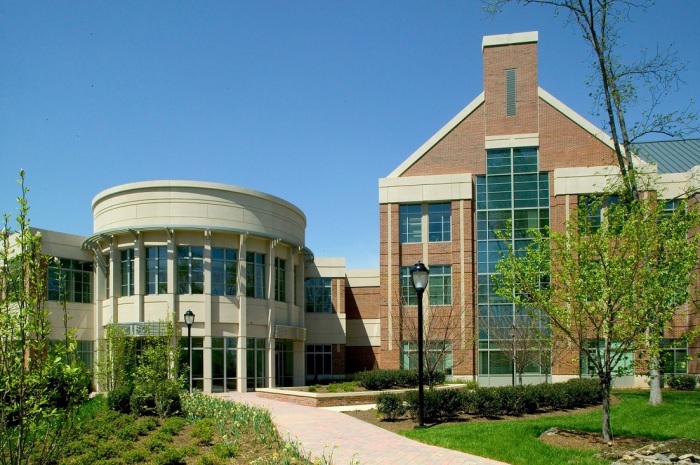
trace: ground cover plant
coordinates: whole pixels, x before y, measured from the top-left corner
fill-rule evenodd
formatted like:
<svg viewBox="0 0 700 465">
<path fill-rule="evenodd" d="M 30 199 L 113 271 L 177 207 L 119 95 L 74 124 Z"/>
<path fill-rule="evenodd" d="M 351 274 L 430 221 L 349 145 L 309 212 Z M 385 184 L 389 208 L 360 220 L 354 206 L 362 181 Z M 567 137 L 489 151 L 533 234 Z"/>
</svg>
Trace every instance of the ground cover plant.
<svg viewBox="0 0 700 465">
<path fill-rule="evenodd" d="M 80 413 L 79 427 L 71 440 L 67 443 L 63 454 L 58 461 L 59 465 L 128 465 L 140 463 L 155 465 L 223 465 L 250 464 L 263 465 L 292 464 L 307 465 L 313 464 L 330 465 L 332 457 L 326 455 L 312 462 L 309 455 L 303 451 L 300 444 L 282 439 L 276 431 L 268 411 L 202 394 L 186 395 L 182 395 L 182 416 L 138 416 L 132 413 L 127 414 L 110 409 L 105 398 L 100 395 L 84 405 Z"/>
<path fill-rule="evenodd" d="M 595 448 L 558 447 L 541 441 L 539 437 L 552 427 L 593 433 L 600 430 L 601 407 L 590 407 L 583 412 L 560 415 L 549 415 L 497 420 L 475 420 L 439 425 L 422 429 L 413 429 L 413 422 L 407 424 L 401 434 L 419 441 L 490 458 L 516 465 L 560 464 L 569 463 L 597 465 L 609 464 L 612 460 L 596 458 L 596 453 L 607 448 L 598 435 L 592 434 Z M 648 406 L 648 391 L 619 391 L 614 394 L 619 400 L 610 410 L 615 422 L 614 438 L 628 437 L 645 438 L 640 442 L 663 441 L 678 438 L 687 438 L 700 441 L 700 397 L 697 392 L 668 391 L 664 394 L 666 401 L 662 406 Z"/>
</svg>

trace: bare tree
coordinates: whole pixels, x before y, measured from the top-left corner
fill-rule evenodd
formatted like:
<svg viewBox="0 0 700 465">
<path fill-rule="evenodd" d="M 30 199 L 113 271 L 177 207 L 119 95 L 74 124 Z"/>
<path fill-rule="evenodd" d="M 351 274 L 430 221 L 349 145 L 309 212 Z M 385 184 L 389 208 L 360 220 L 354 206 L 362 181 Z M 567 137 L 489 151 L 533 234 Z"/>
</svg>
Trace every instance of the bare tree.
<svg viewBox="0 0 700 465">
<path fill-rule="evenodd" d="M 424 341 L 423 347 L 424 371 L 428 379 L 429 387 L 433 386 L 436 375 L 447 366 L 453 369 L 465 361 L 464 348 L 470 347 L 474 339 L 473 325 L 470 319 L 466 317 L 466 309 L 458 305 L 424 305 L 423 331 Z M 398 295 L 397 300 L 399 304 L 399 331 L 395 333 L 395 342 L 400 349 L 401 356 L 408 358 L 410 367 L 417 367 L 418 359 L 418 328 L 417 307 L 413 305 L 408 305 L 405 297 Z"/>
<path fill-rule="evenodd" d="M 531 314 L 523 313 L 499 317 L 488 326 L 490 340 L 507 359 L 511 360 L 513 373 L 513 385 L 515 385 L 515 377 L 517 373 L 519 386 L 523 384 L 523 375 L 528 368 L 535 365 L 539 366 L 544 364 L 547 372 L 551 369 L 551 336 L 547 319 L 544 315 L 536 315 L 533 311 Z M 480 326 L 486 327 L 490 322 L 484 320 Z"/>
</svg>

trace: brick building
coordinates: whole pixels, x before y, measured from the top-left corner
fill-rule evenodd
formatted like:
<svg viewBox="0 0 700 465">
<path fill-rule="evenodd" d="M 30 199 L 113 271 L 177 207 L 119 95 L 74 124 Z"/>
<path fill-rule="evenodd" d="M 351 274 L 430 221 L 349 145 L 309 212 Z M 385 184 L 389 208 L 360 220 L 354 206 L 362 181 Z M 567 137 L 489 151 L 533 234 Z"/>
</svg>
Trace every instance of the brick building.
<svg viewBox="0 0 700 465">
<path fill-rule="evenodd" d="M 306 217 L 296 206 L 268 194 L 228 185 L 187 181 L 157 181 L 116 186 L 97 195 L 93 202 L 94 234 L 86 238 L 43 230 L 44 252 L 61 259 L 49 267 L 49 305 L 56 334 L 62 334 L 57 295 L 65 293 L 82 358 L 91 366 L 107 324 L 120 324 L 138 338 L 152 323 L 173 317 L 185 336 L 184 311 L 193 310 L 195 386 L 206 391 L 244 390 L 327 381 L 372 368 L 415 368 L 417 299 L 410 283 L 409 270 L 419 260 L 430 267 L 430 284 L 426 295 L 426 345 L 431 354 L 444 354 L 439 367 L 452 376 L 477 379 L 481 385 L 510 384 L 513 374 L 512 363 L 497 346 L 515 320 L 515 306 L 495 297 L 492 277 L 504 244 L 493 236 L 498 225 L 512 218 L 514 241 L 522 240 L 525 229 L 546 226 L 560 230 L 582 197 L 601 192 L 616 166 L 610 137 L 538 86 L 537 32 L 488 36 L 482 41 L 484 91 L 379 183 L 379 270 L 347 270 L 343 258 L 315 257 L 305 242 Z M 658 173 L 665 197 L 672 199 L 682 193 L 697 190 L 700 140 L 640 144 L 641 164 Z M 588 372 L 573 351 L 559 358 L 550 370 L 532 363 L 525 372 L 525 382 L 560 381 Z M 668 348 L 666 371 L 699 373 L 700 362 L 684 362 L 686 356 L 697 358 L 700 340 Z M 668 334 L 670 343 L 683 329 L 700 324 L 698 312 L 677 318 L 675 332 Z M 643 378 L 628 376 L 618 384 L 642 384 Z"/>
</svg>

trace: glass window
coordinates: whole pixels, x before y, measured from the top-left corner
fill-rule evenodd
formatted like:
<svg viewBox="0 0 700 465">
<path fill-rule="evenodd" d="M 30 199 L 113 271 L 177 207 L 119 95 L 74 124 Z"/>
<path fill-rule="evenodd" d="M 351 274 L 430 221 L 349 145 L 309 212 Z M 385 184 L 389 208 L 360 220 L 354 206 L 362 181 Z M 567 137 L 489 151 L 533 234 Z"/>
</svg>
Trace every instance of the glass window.
<svg viewBox="0 0 700 465">
<path fill-rule="evenodd" d="M 220 392 L 235 391 L 237 384 L 236 374 L 237 372 L 237 338 L 218 338 L 212 337 L 212 392 Z"/>
<path fill-rule="evenodd" d="M 417 298 L 417 294 L 413 286 L 410 271 L 412 267 L 408 266 L 403 266 L 405 267 L 401 267 L 401 292 L 402 300 L 404 305 L 417 305 L 418 302 Z"/>
<path fill-rule="evenodd" d="M 48 270 L 48 281 L 47 285 L 48 293 L 47 299 L 64 302 L 92 303 L 92 293 L 91 278 L 94 266 L 92 262 L 86 262 L 69 259 L 57 258 L 49 261 Z"/>
<path fill-rule="evenodd" d="M 332 355 L 332 344 L 306 344 L 306 378 L 308 383 L 315 383 L 329 379 L 333 376 Z"/>
<path fill-rule="evenodd" d="M 663 339 L 661 342 L 662 349 L 660 354 L 661 364 L 661 370 L 663 374 L 687 374 L 688 349 L 686 344 L 679 340 Z"/>
<path fill-rule="evenodd" d="M 276 257 L 275 260 L 275 300 L 282 302 L 286 302 L 286 260 Z"/>
<path fill-rule="evenodd" d="M 163 294 L 167 293 L 167 246 L 153 246 L 146 248 L 146 264 L 147 294 Z"/>
<path fill-rule="evenodd" d="M 451 203 L 440 203 L 438 204 L 428 204 L 428 216 L 429 242 L 447 242 L 451 240 Z"/>
<path fill-rule="evenodd" d="M 514 320 L 516 312 L 515 305 L 495 293 L 493 277 L 496 273 L 496 265 L 507 251 L 507 244 L 496 237 L 499 230 L 512 234 L 512 245 L 516 251 L 521 250 L 530 243 L 529 230 L 549 226 L 549 173 L 539 172 L 538 147 L 521 147 L 514 148 L 490 149 L 486 151 L 486 174 L 476 177 L 476 227 L 477 241 L 476 248 L 479 355 L 479 373 L 483 375 L 503 375 L 512 373 L 512 361 L 500 352 L 495 341 L 503 331 L 503 325 L 510 326 Z M 511 102 L 513 115 L 517 109 L 515 102 L 515 87 L 512 87 Z M 433 265 L 430 275 L 433 288 L 432 278 L 439 271 Z M 539 366 L 527 367 L 527 372 L 540 370 Z M 512 70 L 512 81 L 510 85 L 515 86 L 515 70 Z"/>
<path fill-rule="evenodd" d="M 92 371 L 93 367 L 94 353 L 94 341 L 77 341 L 77 347 L 76 354 L 78 358 L 88 369 Z"/>
<path fill-rule="evenodd" d="M 200 246 L 177 246 L 177 288 L 178 294 L 203 294 L 204 290 L 204 262 L 203 258 L 204 252 L 204 248 Z"/>
<path fill-rule="evenodd" d="M 235 296 L 237 293 L 237 250 L 233 249 L 217 248 L 212 248 L 211 271 L 212 287 L 211 291 L 212 295 L 224 295 Z"/>
<path fill-rule="evenodd" d="M 426 341 L 426 345 L 424 348 L 424 353 L 427 358 L 427 364 L 448 375 L 452 375 L 453 366 L 452 343 L 448 341 Z M 418 345 L 416 341 L 403 341 L 401 344 L 401 354 L 400 369 L 418 369 Z"/>
<path fill-rule="evenodd" d="M 432 265 L 430 268 L 428 292 L 429 296 L 430 305 L 452 305 L 451 265 Z"/>
<path fill-rule="evenodd" d="M 265 277 L 265 255 L 257 252 L 246 252 L 246 296 L 249 297 L 262 299 L 266 298 Z"/>
<path fill-rule="evenodd" d="M 623 354 L 617 363 L 613 368 L 613 376 L 625 376 L 634 374 L 634 355 L 631 351 Z M 589 358 L 588 354 L 582 351 L 580 359 L 580 369 L 582 375 L 588 375 L 592 376 L 597 374 L 594 361 Z M 604 342 L 600 341 L 598 350 L 596 350 L 596 344 L 594 340 L 587 343 L 591 356 L 596 360 L 601 360 L 605 357 L 604 348 Z M 611 352 L 618 352 L 619 343 L 612 342 L 611 347 Z"/>
<path fill-rule="evenodd" d="M 204 338 L 200 337 L 192 337 L 192 385 L 194 389 L 203 390 L 204 386 Z M 181 351 L 183 372 L 189 381 L 189 353 L 188 338 L 183 336 L 180 340 Z"/>
<path fill-rule="evenodd" d="M 305 281 L 305 304 L 306 312 L 319 313 L 333 313 L 332 298 L 332 287 L 331 278 L 310 278 Z"/>
<path fill-rule="evenodd" d="M 134 294 L 134 249 L 120 250 L 121 262 L 121 296 L 130 296 Z"/>
<path fill-rule="evenodd" d="M 246 342 L 247 372 L 247 388 L 251 390 L 266 387 L 266 375 L 265 371 L 266 365 L 265 348 L 266 340 L 261 338 L 247 338 Z"/>
<path fill-rule="evenodd" d="M 402 243 L 420 243 L 422 240 L 421 233 L 422 213 L 422 209 L 421 205 L 399 205 L 399 219 L 400 241 Z"/>
</svg>

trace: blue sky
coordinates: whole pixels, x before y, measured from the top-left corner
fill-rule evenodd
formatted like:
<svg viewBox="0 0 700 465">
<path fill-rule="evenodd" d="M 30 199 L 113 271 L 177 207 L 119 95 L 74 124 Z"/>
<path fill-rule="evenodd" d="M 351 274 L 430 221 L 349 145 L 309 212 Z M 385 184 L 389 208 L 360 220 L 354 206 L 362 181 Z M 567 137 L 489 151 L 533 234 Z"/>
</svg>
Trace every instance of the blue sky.
<svg viewBox="0 0 700 465">
<path fill-rule="evenodd" d="M 310 1 L 46 1 L 0 2 L 0 212 L 15 214 L 18 170 L 26 170 L 33 226 L 81 235 L 92 233 L 91 200 L 100 191 L 123 183 L 161 179 L 179 179 L 221 182 L 259 190 L 282 198 L 301 208 L 307 216 L 307 244 L 317 256 L 346 257 L 348 268 L 377 268 L 379 245 L 378 183 L 482 91 L 481 41 L 484 35 L 539 30 L 539 85 L 600 127 L 585 84 L 590 56 L 580 36 L 549 8 L 512 5 L 493 19 L 482 13 L 480 0 L 428 1 L 400 0 Z M 698 51 L 700 4 L 697 0 L 663 0 L 644 15 L 638 13 L 624 27 L 626 54 L 634 57 L 642 49 L 673 44 L 688 67 L 683 76 L 688 83 L 667 101 L 670 108 L 684 108 L 700 94 L 700 55 Z"/>
</svg>

